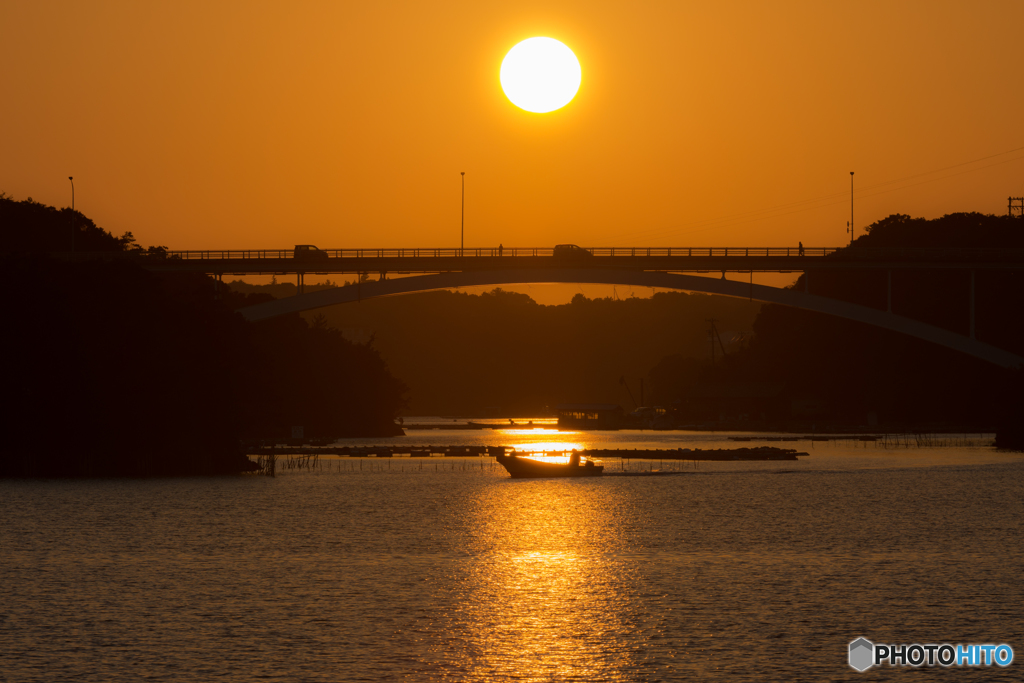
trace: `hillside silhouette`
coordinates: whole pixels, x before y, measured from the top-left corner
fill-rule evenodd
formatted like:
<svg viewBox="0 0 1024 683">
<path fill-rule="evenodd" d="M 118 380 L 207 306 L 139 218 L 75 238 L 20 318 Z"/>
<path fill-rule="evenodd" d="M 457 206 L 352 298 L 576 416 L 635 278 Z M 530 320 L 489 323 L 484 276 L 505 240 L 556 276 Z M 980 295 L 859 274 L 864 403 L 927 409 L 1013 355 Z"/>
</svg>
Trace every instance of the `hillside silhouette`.
<svg viewBox="0 0 1024 683">
<path fill-rule="evenodd" d="M 0 252 L 9 254 L 52 253 L 71 251 L 73 233 L 75 252 L 108 252 L 143 251 L 130 231 L 118 237 L 99 227 L 89 218 L 80 212 L 67 207 L 59 209 L 36 202 L 30 197 L 23 201 L 16 201 L 0 191 Z M 150 247 L 147 251 L 165 251 L 165 247 Z"/>
<path fill-rule="evenodd" d="M 567 402 L 615 402 L 630 410 L 640 401 L 640 381 L 663 356 L 677 352 L 700 359 L 710 355 L 706 318 L 716 318 L 728 346 L 737 347 L 742 333 L 749 332 L 760 305 L 740 299 L 662 291 L 649 298 L 589 299 L 578 293 L 569 304 L 553 306 L 538 305 L 528 295 L 496 289 L 482 294 L 442 291 L 376 299 L 326 308 L 316 313 L 354 340 L 372 340 L 388 364 L 409 387 L 408 415 L 530 416 L 542 414 L 548 407 Z M 231 286 L 239 291 L 294 295 L 296 287 L 288 283 L 258 286 L 235 282 Z"/>
<path fill-rule="evenodd" d="M 959 426 L 987 429 L 1013 419 L 1021 386 L 1018 374 L 922 340 L 827 315 L 775 305 L 765 305 L 755 320 L 753 341 L 714 370 L 705 369 L 668 385 L 666 399 L 686 402 L 684 397 L 730 388 L 773 387 L 777 395 L 763 419 L 776 423 L 864 425 L 874 422 L 892 427 Z M 1024 248 L 1024 220 L 966 212 L 931 220 L 894 215 L 873 224 L 849 249 L 872 247 Z M 962 334 L 969 334 L 970 273 L 962 270 L 917 270 L 892 272 L 892 312 Z M 1024 275 L 1018 272 L 978 270 L 975 275 L 977 339 L 1024 356 Z M 811 272 L 812 293 L 886 310 L 886 273 L 882 271 Z M 725 401 L 720 406 L 726 419 L 735 419 L 741 411 L 739 400 L 730 408 Z M 804 289 L 803 274 L 793 287 Z M 748 412 L 748 419 L 757 420 L 763 416 Z"/>
<path fill-rule="evenodd" d="M 232 309 L 261 298 L 234 293 L 204 274 L 155 274 L 126 259 L 59 262 L 43 253 L 62 224 L 61 212 L 30 202 L 16 202 L 3 196 L 0 200 L 0 264 L 8 276 L 28 285 L 8 302 L 6 334 L 0 336 L 0 351 L 8 361 L 1 370 L 7 398 L 3 419 L 5 438 L 0 457 L 0 476 L 136 476 L 243 472 L 250 463 L 239 451 L 240 438 L 288 439 L 294 426 L 303 426 L 306 437 L 381 436 L 401 433 L 394 423 L 404 389 L 370 344 L 353 343 L 321 321 L 310 323 L 295 315 L 255 324 L 249 323 Z M 105 251 L 133 250 L 134 239 L 116 238 L 93 225 L 90 238 Z M 32 229 L 38 229 L 38 242 L 24 236 Z"/>
<path fill-rule="evenodd" d="M 330 307 L 317 313 L 351 339 L 372 339 L 386 361 L 409 386 L 408 414 L 529 415 L 563 402 L 608 402 L 630 409 L 640 400 L 639 379 L 646 379 L 644 403 L 670 408 L 677 424 L 766 429 L 850 428 L 872 426 L 896 429 L 957 428 L 989 429 L 1016 419 L 1014 396 L 1019 394 L 1020 377 L 987 363 L 917 339 L 824 314 L 700 294 L 660 293 L 648 298 L 590 300 L 581 294 L 563 306 L 540 306 L 525 295 L 497 290 L 487 293 L 431 292 Z M 1024 248 L 1024 220 L 964 212 L 930 220 L 895 214 L 874 224 L 850 248 Z M 956 270 L 912 270 L 892 272 L 893 312 L 963 334 L 969 333 L 969 272 Z M 1024 289 L 1019 272 L 978 270 L 975 275 L 977 339 L 1024 356 Z M 885 271 L 820 271 L 811 273 L 811 292 L 884 310 L 887 304 Z M 715 317 L 728 356 L 711 365 L 707 321 Z M 235 282 L 232 288 L 289 297 L 297 292 L 290 282 L 259 286 Z M 792 287 L 804 289 L 804 275 Z"/>
<path fill-rule="evenodd" d="M 200 274 L 153 274 L 129 259 L 62 264 L 48 257 L 69 236 L 71 212 L 0 195 L 0 257 L 11 278 L 32 285 L 9 305 L 11 332 L 0 343 L 10 362 L 2 374 L 15 406 L 3 417 L 8 430 L 0 474 L 146 474 L 236 471 L 239 438 L 284 439 L 299 425 L 309 437 L 380 436 L 398 433 L 393 421 L 400 414 L 524 416 L 542 414 L 559 403 L 618 403 L 628 410 L 640 403 L 668 408 L 677 424 L 768 429 L 879 427 L 891 429 L 1000 427 L 1004 446 L 1020 439 L 1022 376 L 920 340 L 822 314 L 710 295 L 661 292 L 648 297 L 589 299 L 581 293 L 562 306 L 542 306 L 526 295 L 497 289 L 481 294 L 442 291 L 364 301 L 252 324 L 233 312 L 239 307 L 296 293 L 293 283 L 223 285 Z M 927 220 L 896 214 L 874 224 L 850 247 L 914 247 L 1024 248 L 1024 220 L 968 213 Z M 968 330 L 969 274 L 963 271 L 921 270 L 892 273 L 893 312 L 966 335 Z M 975 277 L 977 339 L 1024 356 L 1024 283 L 1018 272 L 977 270 Z M 885 271 L 811 272 L 811 292 L 885 310 Z M 141 248 L 130 233 L 116 237 L 76 212 L 82 246 L 100 252 L 163 253 L 163 247 Z M 727 355 L 711 363 L 708 319 L 714 319 Z M 75 442 L 75 450 L 39 449 L 40 435 L 56 443 Z"/>
</svg>

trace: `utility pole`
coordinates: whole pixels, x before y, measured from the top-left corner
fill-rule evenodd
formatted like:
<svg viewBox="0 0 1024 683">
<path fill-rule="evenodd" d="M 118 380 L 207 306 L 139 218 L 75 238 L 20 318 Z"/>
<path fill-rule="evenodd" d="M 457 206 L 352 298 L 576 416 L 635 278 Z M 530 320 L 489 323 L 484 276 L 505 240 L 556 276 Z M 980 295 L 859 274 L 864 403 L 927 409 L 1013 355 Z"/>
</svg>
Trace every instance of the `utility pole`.
<svg viewBox="0 0 1024 683">
<path fill-rule="evenodd" d="M 630 398 L 634 405 L 634 409 L 639 407 L 636 402 L 635 398 L 634 398 L 624 375 L 620 377 L 620 384 L 624 386 L 629 394 Z"/>
<path fill-rule="evenodd" d="M 75 224 L 74 205 L 75 207 L 74 190 L 73 177 L 69 175 L 69 181 L 71 181 L 72 196 L 72 200 L 71 229 L 71 252 L 73 253 L 75 250 Z"/>
<path fill-rule="evenodd" d="M 1024 197 L 1014 197 L 1010 196 L 1008 200 L 1008 216 L 1013 216 L 1015 212 L 1022 217 L 1024 217 Z"/>
<path fill-rule="evenodd" d="M 711 351 L 712 367 L 714 367 L 716 362 L 715 351 L 715 341 L 717 340 L 724 359 L 726 353 L 716 326 L 717 319 L 710 318 L 705 321 L 710 324 L 710 328 L 708 334 L 711 346 Z"/>
<path fill-rule="evenodd" d="M 461 232 L 460 253 L 462 257 L 464 249 L 464 221 L 465 187 L 465 172 L 461 172 L 462 180 L 462 205 Z"/>
<path fill-rule="evenodd" d="M 711 319 L 707 319 L 706 322 L 710 323 L 711 327 L 708 333 L 709 341 L 710 339 L 711 352 L 712 368 L 715 364 L 715 346 L 714 341 L 715 319 Z"/>
</svg>

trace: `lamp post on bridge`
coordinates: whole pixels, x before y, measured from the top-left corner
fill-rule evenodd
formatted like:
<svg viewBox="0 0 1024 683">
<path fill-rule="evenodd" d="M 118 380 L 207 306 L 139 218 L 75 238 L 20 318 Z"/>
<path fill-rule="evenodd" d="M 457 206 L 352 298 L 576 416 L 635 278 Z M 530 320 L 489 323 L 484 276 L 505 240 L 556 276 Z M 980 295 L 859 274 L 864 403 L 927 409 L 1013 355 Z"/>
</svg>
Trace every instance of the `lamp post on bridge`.
<svg viewBox="0 0 1024 683">
<path fill-rule="evenodd" d="M 851 217 L 849 225 L 850 237 L 850 242 L 852 246 L 854 237 L 854 207 L 853 203 L 854 197 L 854 189 L 853 180 L 854 172 L 852 171 L 850 172 L 851 180 Z"/>
<path fill-rule="evenodd" d="M 462 190 L 461 213 L 461 221 L 460 244 L 460 256 L 464 255 L 464 217 L 465 183 L 465 172 L 461 172 L 462 182 Z"/>
<path fill-rule="evenodd" d="M 71 252 L 73 253 L 75 250 L 75 223 L 74 208 L 75 204 L 74 195 L 74 190 L 73 177 L 69 175 L 69 181 L 71 181 L 72 196 L 72 200 L 71 229 Z"/>
</svg>

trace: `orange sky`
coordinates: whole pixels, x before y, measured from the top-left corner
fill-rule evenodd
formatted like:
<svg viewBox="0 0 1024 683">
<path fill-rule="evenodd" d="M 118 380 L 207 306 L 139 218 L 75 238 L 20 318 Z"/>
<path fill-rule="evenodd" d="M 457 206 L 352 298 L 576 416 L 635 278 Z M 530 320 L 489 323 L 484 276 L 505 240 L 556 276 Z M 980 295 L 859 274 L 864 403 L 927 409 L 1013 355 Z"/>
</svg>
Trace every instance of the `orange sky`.
<svg viewBox="0 0 1024 683">
<path fill-rule="evenodd" d="M 5 71 L 0 111 L 0 191 L 60 206 L 71 203 L 67 175 L 75 175 L 77 207 L 113 233 L 132 230 L 142 243 L 181 248 L 282 248 L 309 242 L 325 248 L 458 245 L 460 171 L 467 171 L 466 246 L 542 246 L 564 241 L 593 246 L 713 246 L 838 245 L 845 242 L 850 169 L 862 188 L 930 173 L 866 191 L 856 204 L 858 227 L 894 212 L 930 217 L 964 209 L 1002 213 L 1009 194 L 1024 195 L 1024 150 L 935 174 L 935 170 L 1023 147 L 1024 2 L 576 2 L 58 2 L 5 0 L 0 25 L 0 59 Z M 508 48 L 530 36 L 553 36 L 575 50 L 584 78 L 577 99 L 560 111 L 539 116 L 516 109 L 501 92 L 497 71 Z"/>
</svg>

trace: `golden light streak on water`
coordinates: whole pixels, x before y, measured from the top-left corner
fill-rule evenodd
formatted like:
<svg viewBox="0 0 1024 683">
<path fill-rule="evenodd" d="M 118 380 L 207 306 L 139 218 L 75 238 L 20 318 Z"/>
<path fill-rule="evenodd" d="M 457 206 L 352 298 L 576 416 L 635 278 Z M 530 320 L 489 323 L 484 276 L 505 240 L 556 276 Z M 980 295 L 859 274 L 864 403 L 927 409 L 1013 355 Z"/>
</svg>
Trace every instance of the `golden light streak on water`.
<svg viewBox="0 0 1024 683">
<path fill-rule="evenodd" d="M 636 663 L 634 654 L 621 636 L 632 632 L 632 596 L 626 600 L 631 572 L 624 572 L 611 551 L 628 543 L 620 532 L 595 526 L 595 520 L 607 518 L 607 511 L 621 505 L 617 492 L 580 482 L 528 482 L 524 485 L 494 489 L 474 501 L 472 518 L 486 530 L 482 535 L 491 545 L 490 554 L 475 561 L 450 628 L 461 635 L 464 629 L 468 638 L 467 649 L 476 653 L 468 680 L 513 679 L 520 681 L 582 680 L 626 680 Z M 516 509 L 516 515 L 494 515 L 495 510 Z"/>
<path fill-rule="evenodd" d="M 574 435 L 578 432 L 561 431 L 557 429 L 547 428 L 538 428 L 527 429 L 510 429 L 498 430 L 502 435 L 511 436 L 537 436 L 564 435 Z"/>
</svg>

